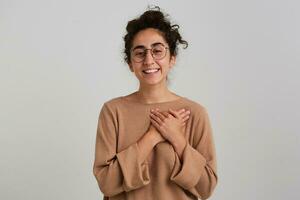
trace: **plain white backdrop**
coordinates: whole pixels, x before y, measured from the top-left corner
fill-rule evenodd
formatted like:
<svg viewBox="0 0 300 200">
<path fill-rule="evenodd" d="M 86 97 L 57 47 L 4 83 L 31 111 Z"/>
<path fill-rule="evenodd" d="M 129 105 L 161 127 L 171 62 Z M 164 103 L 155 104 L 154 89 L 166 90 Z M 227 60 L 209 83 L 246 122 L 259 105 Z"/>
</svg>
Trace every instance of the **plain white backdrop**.
<svg viewBox="0 0 300 200">
<path fill-rule="evenodd" d="M 190 43 L 186 50 L 180 50 L 175 68 L 170 75 L 170 88 L 179 95 L 185 96 L 200 103 L 207 108 L 211 120 L 217 153 L 219 181 L 211 200 L 266 200 L 299 199 L 300 172 L 299 136 L 300 108 L 299 80 L 300 54 L 299 0 L 238 0 L 216 1 L 212 0 L 190 1 L 145 1 L 51 0 L 0 0 L 0 173 L 0 199 L 7 200 L 69 200 L 103 199 L 92 172 L 96 131 L 99 112 L 103 103 L 112 98 L 134 92 L 138 87 L 138 82 L 123 60 L 123 39 L 126 23 L 146 10 L 148 3 L 157 5 L 170 15 L 171 22 L 180 24 L 181 35 Z"/>
</svg>

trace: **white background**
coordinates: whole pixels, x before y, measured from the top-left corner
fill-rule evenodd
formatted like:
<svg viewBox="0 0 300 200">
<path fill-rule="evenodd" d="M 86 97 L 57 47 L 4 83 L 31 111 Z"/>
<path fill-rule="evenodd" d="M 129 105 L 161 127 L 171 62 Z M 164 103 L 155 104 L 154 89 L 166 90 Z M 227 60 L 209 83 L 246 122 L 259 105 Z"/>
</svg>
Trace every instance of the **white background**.
<svg viewBox="0 0 300 200">
<path fill-rule="evenodd" d="M 300 108 L 299 81 L 300 53 L 299 0 L 281 0 L 171 1 L 144 1 L 54 0 L 50 1 L 36 0 L 0 0 L 0 151 L 0 200 L 51 200 L 55 199 L 68 200 L 103 199 L 92 172 L 95 139 L 98 116 L 102 103 L 114 97 L 128 94 L 136 90 L 139 83 L 123 60 L 123 38 L 127 21 L 137 16 L 146 10 L 148 4 L 156 4 L 171 16 L 171 21 L 180 25 L 181 34 L 189 43 L 187 50 L 180 50 L 177 64 L 169 76 L 171 89 L 178 94 L 187 97 L 200 103 L 207 108 L 213 128 L 217 154 L 219 182 L 211 198 L 213 200 L 266 200 L 299 199 L 300 174 L 299 137 Z"/>
</svg>

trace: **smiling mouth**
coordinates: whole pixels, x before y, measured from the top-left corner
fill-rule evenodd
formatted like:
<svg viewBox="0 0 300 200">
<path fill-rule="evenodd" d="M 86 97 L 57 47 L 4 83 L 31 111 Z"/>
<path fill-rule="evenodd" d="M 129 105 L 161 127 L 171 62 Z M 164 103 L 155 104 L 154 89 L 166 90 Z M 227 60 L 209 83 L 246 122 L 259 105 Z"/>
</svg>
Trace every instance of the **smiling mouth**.
<svg viewBox="0 0 300 200">
<path fill-rule="evenodd" d="M 158 68 L 157 69 L 153 69 L 143 70 L 143 73 L 146 74 L 152 74 L 157 72 L 161 70 Z"/>
</svg>

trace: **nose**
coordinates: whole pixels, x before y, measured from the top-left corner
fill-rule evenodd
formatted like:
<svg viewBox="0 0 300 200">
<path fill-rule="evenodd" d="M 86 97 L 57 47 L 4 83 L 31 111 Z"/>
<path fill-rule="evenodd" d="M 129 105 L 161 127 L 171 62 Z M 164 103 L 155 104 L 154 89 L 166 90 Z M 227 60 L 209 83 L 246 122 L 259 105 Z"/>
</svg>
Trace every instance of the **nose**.
<svg viewBox="0 0 300 200">
<path fill-rule="evenodd" d="M 145 59 L 144 60 L 144 64 L 149 65 L 153 64 L 154 63 L 154 59 L 151 52 L 151 49 L 147 49 L 146 52 Z"/>
</svg>

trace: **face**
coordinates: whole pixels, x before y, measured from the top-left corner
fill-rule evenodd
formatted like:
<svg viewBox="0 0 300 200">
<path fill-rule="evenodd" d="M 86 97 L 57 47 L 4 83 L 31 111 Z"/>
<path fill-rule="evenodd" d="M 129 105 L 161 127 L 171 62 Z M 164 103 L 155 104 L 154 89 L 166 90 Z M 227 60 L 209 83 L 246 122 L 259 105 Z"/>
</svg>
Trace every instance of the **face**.
<svg viewBox="0 0 300 200">
<path fill-rule="evenodd" d="M 140 84 L 152 85 L 166 82 L 166 78 L 169 71 L 175 64 L 175 56 L 171 56 L 169 49 L 166 49 L 166 54 L 164 58 L 158 59 L 153 58 L 152 53 L 151 55 L 151 50 L 147 50 L 144 59 L 138 62 L 133 58 L 134 54 L 137 55 L 144 53 L 144 49 L 154 49 L 154 57 L 159 54 L 159 48 L 163 46 L 169 48 L 169 47 L 163 36 L 161 34 L 159 30 L 151 28 L 148 28 L 137 33 L 133 41 L 132 49 L 131 53 L 129 66 L 131 71 L 135 73 L 136 77 L 140 80 Z M 149 71 L 149 69 L 153 69 Z"/>
</svg>

